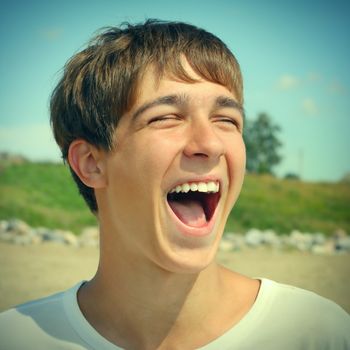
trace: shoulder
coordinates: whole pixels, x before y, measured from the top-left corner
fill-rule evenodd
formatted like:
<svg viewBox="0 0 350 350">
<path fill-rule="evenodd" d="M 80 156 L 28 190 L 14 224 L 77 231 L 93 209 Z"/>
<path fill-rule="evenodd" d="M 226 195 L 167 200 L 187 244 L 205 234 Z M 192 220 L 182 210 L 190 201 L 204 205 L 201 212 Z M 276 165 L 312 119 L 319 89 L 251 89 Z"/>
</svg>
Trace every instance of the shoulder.
<svg viewBox="0 0 350 350">
<path fill-rule="evenodd" d="M 267 290 L 270 294 L 276 307 L 278 306 L 282 308 L 289 308 L 291 312 L 295 313 L 303 311 L 305 313 L 312 315 L 313 311 L 317 315 L 323 312 L 325 312 L 343 317 L 349 318 L 349 315 L 338 305 L 334 302 L 311 291 L 297 287 L 268 280 L 264 280 L 267 285 Z"/>
<path fill-rule="evenodd" d="M 58 342 L 62 341 L 65 335 L 70 334 L 72 331 L 67 318 L 64 304 L 64 300 L 71 290 L 59 293 L 43 298 L 23 304 L 17 306 L 4 312 L 0 313 L 0 329 L 1 349 L 14 349 L 25 348 L 27 349 L 42 348 L 43 344 L 50 346 L 54 346 Z"/>
<path fill-rule="evenodd" d="M 51 313 L 59 311 L 63 293 L 58 293 L 53 295 L 43 298 L 25 303 L 17 306 L 1 313 L 0 314 L 0 321 L 1 329 L 6 326 L 10 323 L 16 322 L 23 323 L 27 323 L 29 319 L 33 319 L 42 318 L 46 315 L 53 314 Z"/>
<path fill-rule="evenodd" d="M 269 300 L 266 315 L 272 320 L 279 323 L 279 328 L 284 328 L 288 327 L 289 332 L 301 335 L 310 339 L 314 337 L 317 342 L 330 344 L 334 342 L 338 344 L 343 343 L 350 347 L 350 315 L 338 305 L 332 301 L 313 292 L 300 288 L 267 280 L 263 280 L 264 289 L 266 290 L 262 291 L 268 295 L 267 300 Z M 339 345 L 339 349 L 347 348 Z"/>
<path fill-rule="evenodd" d="M 267 279 L 261 279 L 259 291 L 254 303 L 246 315 L 231 329 L 213 342 L 202 348 L 204 349 L 260 349 L 273 350 L 277 349 L 292 350 L 302 349 L 319 350 L 345 350 L 350 349 L 350 316 L 335 303 L 312 292 L 292 286 L 278 283 Z"/>
</svg>

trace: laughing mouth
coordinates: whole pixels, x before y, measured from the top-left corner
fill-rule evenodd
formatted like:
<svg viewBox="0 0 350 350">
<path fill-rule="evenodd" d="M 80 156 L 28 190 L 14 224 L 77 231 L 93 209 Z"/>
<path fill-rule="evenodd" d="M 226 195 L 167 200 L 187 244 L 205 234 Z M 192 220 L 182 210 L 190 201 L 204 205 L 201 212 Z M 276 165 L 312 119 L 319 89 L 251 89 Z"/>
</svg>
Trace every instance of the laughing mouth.
<svg viewBox="0 0 350 350">
<path fill-rule="evenodd" d="M 206 182 L 194 182 L 181 184 L 173 188 L 167 195 L 167 200 L 170 207 L 180 221 L 186 225 L 192 227 L 202 227 L 207 225 L 213 217 L 220 198 L 220 187 L 219 182 L 210 181 Z"/>
</svg>

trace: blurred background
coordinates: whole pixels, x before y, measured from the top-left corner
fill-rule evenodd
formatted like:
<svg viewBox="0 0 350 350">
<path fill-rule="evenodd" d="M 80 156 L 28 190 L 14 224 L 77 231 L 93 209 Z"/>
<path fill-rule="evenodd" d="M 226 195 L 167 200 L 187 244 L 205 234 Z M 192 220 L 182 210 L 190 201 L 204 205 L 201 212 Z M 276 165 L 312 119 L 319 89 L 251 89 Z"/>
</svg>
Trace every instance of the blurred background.
<svg viewBox="0 0 350 350">
<path fill-rule="evenodd" d="M 350 72 L 348 65 L 350 54 L 350 3 L 344 0 L 305 2 L 301 0 L 291 1 L 180 0 L 175 2 L 155 0 L 151 2 L 134 0 L 71 1 L 65 0 L 53 2 L 35 0 L 29 1 L 16 0 L 12 2 L 1 2 L 0 111 L 0 147 L 2 165 L 22 161 L 61 163 L 60 154 L 51 134 L 48 108 L 50 95 L 61 74 L 62 67 L 73 54 L 80 50 L 97 30 L 106 26 L 117 25 L 124 21 L 137 22 L 150 18 L 186 21 L 204 28 L 220 37 L 229 47 L 240 61 L 245 83 L 245 107 L 247 119 L 245 134 L 248 156 L 248 175 L 241 198 L 236 208 L 237 216 L 228 221 L 228 230 L 242 230 L 252 227 L 277 229 L 280 233 L 296 229 L 331 233 L 337 229 L 350 230 L 349 214 L 350 148 Z M 27 164 L 24 168 L 8 169 L 1 179 L 3 185 L 0 218 L 21 217 L 33 225 L 57 225 L 79 231 L 84 224 L 93 223 L 94 219 L 89 215 L 62 167 Z M 73 216 L 70 220 L 62 209 L 68 209 Z M 27 200 L 33 202 L 30 209 L 26 204 Z M 22 173 L 22 182 L 17 182 Z"/>
<path fill-rule="evenodd" d="M 48 121 L 48 99 L 66 61 L 85 44 L 97 29 L 106 26 L 119 24 L 124 21 L 137 22 L 150 18 L 186 21 L 204 28 L 220 37 L 229 47 L 240 61 L 245 81 L 245 108 L 248 119 L 256 119 L 259 113 L 265 113 L 281 128 L 280 139 L 283 145 L 280 151 L 282 160 L 274 169 L 280 177 L 292 172 L 307 181 L 338 181 L 350 172 L 350 140 L 349 136 L 350 125 L 349 110 L 350 72 L 348 66 L 350 54 L 350 3 L 345 0 L 307 2 L 303 1 L 252 0 L 248 1 L 225 0 L 211 1 L 206 0 L 152 1 L 130 0 L 73 1 L 63 0 L 50 2 L 35 0 L 16 0 L 11 2 L 1 1 L 1 7 L 0 106 L 0 149 L 21 154 L 33 160 L 59 160 L 59 153 L 51 137 Z"/>
<path fill-rule="evenodd" d="M 221 258 L 228 265 L 250 275 L 263 275 L 314 290 L 337 301 L 350 311 L 350 286 L 348 281 L 350 249 L 350 76 L 350 2 L 343 0 L 325 1 L 231 0 L 123 1 L 119 0 L 31 1 L 1 1 L 0 22 L 1 49 L 0 62 L 0 234 L 0 251 L 0 292 L 4 298 L 0 308 L 69 286 L 78 277 L 74 274 L 62 278 L 64 271 L 82 270 L 87 260 L 91 262 L 87 275 L 91 274 L 97 261 L 97 249 L 87 253 L 81 252 L 84 262 L 72 259 L 78 252 L 62 252 L 61 248 L 45 246 L 45 252 L 36 247 L 24 248 L 31 243 L 46 241 L 59 242 L 73 246 L 96 245 L 98 229 L 84 230 L 90 226 L 96 226 L 96 222 L 78 194 L 51 134 L 48 108 L 50 95 L 61 74 L 62 67 L 71 56 L 82 48 L 98 29 L 128 21 L 134 23 L 150 18 L 185 21 L 211 31 L 225 42 L 240 62 L 245 84 L 245 108 L 247 119 L 245 134 L 248 155 L 247 174 L 241 197 L 228 220 Z M 60 268 L 60 282 L 50 272 L 55 266 Z M 257 254 L 261 247 L 272 246 L 275 255 L 270 251 Z M 36 290 L 30 284 L 39 280 L 46 285 L 39 284 Z M 255 247 L 254 253 L 245 252 L 245 246 Z M 231 251 L 242 254 L 231 261 Z M 304 252 L 320 255 L 310 259 Z M 280 245 L 284 245 L 283 256 L 278 253 Z M 86 240 L 80 241 L 73 237 L 78 234 Z M 32 259 L 40 253 L 43 260 Z M 241 265 L 249 260 L 251 268 Z M 294 251 L 288 258 L 289 248 Z M 242 234 L 235 237 L 230 232 Z"/>
</svg>

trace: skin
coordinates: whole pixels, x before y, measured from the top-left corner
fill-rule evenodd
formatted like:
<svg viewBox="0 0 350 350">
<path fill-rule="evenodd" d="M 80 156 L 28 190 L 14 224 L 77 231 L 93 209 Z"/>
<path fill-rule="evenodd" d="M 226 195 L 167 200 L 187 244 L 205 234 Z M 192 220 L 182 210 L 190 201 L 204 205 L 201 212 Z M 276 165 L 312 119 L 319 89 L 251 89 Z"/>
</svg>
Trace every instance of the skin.
<svg viewBox="0 0 350 350">
<path fill-rule="evenodd" d="M 195 83 L 186 83 L 165 75 L 158 83 L 152 69 L 148 70 L 139 86 L 140 93 L 134 106 L 121 120 L 115 132 L 116 146 L 114 152 L 106 153 L 81 140 L 77 140 L 70 146 L 69 159 L 71 165 L 83 182 L 94 188 L 99 208 L 98 216 L 101 230 L 100 263 L 95 277 L 81 287 L 78 293 L 78 302 L 83 313 L 91 325 L 110 342 L 127 349 L 191 349 L 203 346 L 221 335 L 239 321 L 251 308 L 259 289 L 259 282 L 227 270 L 216 263 L 214 259 L 227 217 L 240 192 L 245 172 L 245 147 L 242 137 L 243 119 L 234 94 L 223 86 L 202 80 L 185 61 L 183 66 L 191 76 L 199 80 Z M 199 231 L 195 236 L 190 228 L 182 230 L 167 204 L 166 195 L 176 184 L 200 180 L 215 180 L 220 182 L 221 197 L 209 232 Z"/>
</svg>

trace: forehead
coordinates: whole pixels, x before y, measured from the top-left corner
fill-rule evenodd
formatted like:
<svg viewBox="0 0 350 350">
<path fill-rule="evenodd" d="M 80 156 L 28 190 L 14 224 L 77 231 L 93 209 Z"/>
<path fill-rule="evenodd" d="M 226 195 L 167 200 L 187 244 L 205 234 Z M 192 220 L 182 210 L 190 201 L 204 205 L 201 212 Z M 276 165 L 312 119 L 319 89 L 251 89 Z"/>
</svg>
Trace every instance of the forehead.
<svg viewBox="0 0 350 350">
<path fill-rule="evenodd" d="M 163 96 L 178 96 L 178 102 L 187 103 L 201 103 L 205 102 L 212 97 L 215 98 L 220 95 L 229 97 L 237 101 L 236 95 L 225 86 L 205 80 L 195 72 L 185 59 L 183 65 L 184 70 L 189 79 L 185 80 L 176 76 L 172 73 L 166 72 L 162 74 L 158 72 L 154 66 L 150 66 L 145 72 L 137 85 L 137 91 L 133 105 L 132 110 L 143 104 Z"/>
<path fill-rule="evenodd" d="M 148 115 L 148 113 L 167 113 L 175 109 L 179 112 L 187 114 L 198 113 L 212 113 L 227 107 L 232 111 L 234 110 L 244 118 L 244 111 L 242 106 L 237 100 L 236 96 L 224 86 L 203 79 L 190 69 L 187 73 L 191 74 L 192 82 L 188 82 L 177 78 L 168 74 L 164 74 L 160 79 L 156 72 L 149 70 L 145 74 L 139 85 L 136 101 L 122 119 L 122 124 L 132 125 L 139 120 L 142 115 Z"/>
</svg>

